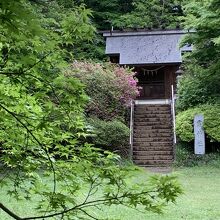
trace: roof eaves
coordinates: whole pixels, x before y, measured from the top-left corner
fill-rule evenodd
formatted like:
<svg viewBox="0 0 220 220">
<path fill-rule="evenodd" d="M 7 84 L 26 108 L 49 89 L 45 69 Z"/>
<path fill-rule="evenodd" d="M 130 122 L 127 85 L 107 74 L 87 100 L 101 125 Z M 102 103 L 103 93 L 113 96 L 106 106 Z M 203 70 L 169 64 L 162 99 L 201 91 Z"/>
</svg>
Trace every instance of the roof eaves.
<svg viewBox="0 0 220 220">
<path fill-rule="evenodd" d="M 162 35 L 179 34 L 183 34 L 196 32 L 192 30 L 176 29 L 157 29 L 153 30 L 145 29 L 137 29 L 139 30 L 133 29 L 124 29 L 126 30 L 121 30 L 105 31 L 99 32 L 102 33 L 104 37 L 115 37 L 126 36 L 130 36 L 153 35 Z"/>
</svg>

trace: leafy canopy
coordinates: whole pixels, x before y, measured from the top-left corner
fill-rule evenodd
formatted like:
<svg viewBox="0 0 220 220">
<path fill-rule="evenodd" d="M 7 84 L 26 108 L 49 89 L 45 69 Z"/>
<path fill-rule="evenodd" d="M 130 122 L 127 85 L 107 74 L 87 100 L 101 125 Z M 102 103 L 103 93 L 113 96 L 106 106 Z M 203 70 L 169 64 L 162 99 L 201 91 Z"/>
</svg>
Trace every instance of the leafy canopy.
<svg viewBox="0 0 220 220">
<path fill-rule="evenodd" d="M 193 0 L 184 6 L 184 10 L 187 15 L 185 19 L 185 27 L 188 29 L 194 29 L 195 33 L 189 35 L 184 39 L 183 43 L 193 44 L 194 49 L 192 53 L 187 56 L 185 60 L 186 75 L 180 83 L 179 88 L 179 102 L 178 104 L 181 111 L 187 108 L 187 106 L 195 106 L 199 104 L 210 103 L 214 103 L 219 102 L 219 92 L 220 84 L 219 86 L 220 66 L 220 41 L 219 43 L 220 36 L 220 32 L 219 25 L 220 20 L 219 16 L 220 10 L 218 6 L 219 2 L 218 0 L 196 1 Z"/>
<path fill-rule="evenodd" d="M 0 39 L 0 114 L 1 165 L 0 178 L 1 190 L 6 184 L 10 188 L 7 194 L 15 199 L 33 200 L 37 211 L 36 216 L 22 217 L 23 213 L 15 213 L 8 204 L 0 200 L 0 208 L 14 219 L 44 219 L 58 217 L 65 219 L 82 218 L 94 218 L 87 209 L 90 206 L 96 207 L 102 205 L 122 204 L 134 207 L 139 205 L 147 210 L 158 212 L 169 202 L 173 202 L 182 191 L 174 177 L 168 176 L 157 177 L 151 185 L 141 186 L 127 186 L 125 180 L 128 172 L 117 164 L 118 156 L 108 152 L 104 152 L 83 141 L 87 134 L 84 121 L 84 107 L 88 98 L 84 90 L 84 85 L 75 77 L 67 78 L 64 73 L 70 59 L 74 54 L 71 49 L 76 45 L 90 40 L 93 36 L 94 28 L 91 24 L 89 16 L 91 12 L 82 5 L 77 6 L 68 1 L 52 1 L 2 0 L 0 4 L 0 26 L 1 30 Z M 81 193 L 86 190 L 86 194 Z"/>
<path fill-rule="evenodd" d="M 179 25 L 180 21 L 180 16 L 182 16 L 183 12 L 181 8 L 183 1 L 179 0 L 162 0 L 164 1 L 156 0 L 151 1 L 139 0 L 117 0 L 109 1 L 105 0 L 101 1 L 95 0 L 84 0 L 83 2 L 90 8 L 94 11 L 93 13 L 94 17 L 93 21 L 97 26 L 98 29 L 105 30 L 110 30 L 112 26 L 116 29 L 121 28 L 161 28 L 170 27 L 174 28 Z"/>
<path fill-rule="evenodd" d="M 176 28 L 176 26 L 179 26 L 179 17 L 183 15 L 183 13 L 181 7 L 181 1 L 172 0 L 164 1 L 153 0 L 153 1 L 138 0 L 134 0 L 132 3 L 134 8 L 132 11 L 121 15 L 119 18 L 114 20 L 113 23 L 116 27 L 133 28 L 164 28 L 168 27 L 171 28 Z"/>
<path fill-rule="evenodd" d="M 219 134 L 218 130 L 219 126 L 219 111 L 220 77 L 220 31 L 219 27 L 220 17 L 219 0 L 212 0 L 200 1 L 190 0 L 184 7 L 184 12 L 187 16 L 185 18 L 185 28 L 195 30 L 195 33 L 189 35 L 184 39 L 183 44 L 185 43 L 192 44 L 194 48 L 193 52 L 186 56 L 184 65 L 185 69 L 185 76 L 180 81 L 178 88 L 178 100 L 177 105 L 179 112 L 177 119 L 177 132 L 182 140 L 187 141 L 193 140 L 193 133 L 192 121 L 195 114 L 200 113 L 204 114 L 205 118 L 204 126 L 206 133 L 210 139 L 219 142 Z"/>
</svg>

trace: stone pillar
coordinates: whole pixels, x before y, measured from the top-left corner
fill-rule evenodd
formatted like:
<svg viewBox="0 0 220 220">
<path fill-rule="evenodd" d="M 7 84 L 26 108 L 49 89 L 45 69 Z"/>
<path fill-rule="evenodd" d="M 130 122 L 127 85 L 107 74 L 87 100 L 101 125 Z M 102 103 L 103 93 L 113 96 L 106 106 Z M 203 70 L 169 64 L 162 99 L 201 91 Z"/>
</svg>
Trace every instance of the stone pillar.
<svg viewBox="0 0 220 220">
<path fill-rule="evenodd" d="M 206 154 L 205 153 L 205 135 L 203 127 L 204 118 L 203 115 L 199 115 L 199 114 L 194 117 L 194 134 L 195 138 L 194 147 L 194 153 L 200 155 Z"/>
</svg>

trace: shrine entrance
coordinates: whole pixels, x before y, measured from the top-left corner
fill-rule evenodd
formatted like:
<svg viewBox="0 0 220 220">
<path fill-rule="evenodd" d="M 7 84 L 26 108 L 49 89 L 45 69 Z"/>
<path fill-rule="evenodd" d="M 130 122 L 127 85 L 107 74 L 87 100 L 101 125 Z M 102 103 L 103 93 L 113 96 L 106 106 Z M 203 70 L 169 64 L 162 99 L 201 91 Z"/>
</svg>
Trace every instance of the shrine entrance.
<svg viewBox="0 0 220 220">
<path fill-rule="evenodd" d="M 165 97 L 165 74 L 164 67 L 152 68 L 148 67 L 146 68 L 138 68 L 136 77 L 137 77 L 139 82 L 139 86 L 142 87 L 139 99 L 164 99 Z"/>
</svg>

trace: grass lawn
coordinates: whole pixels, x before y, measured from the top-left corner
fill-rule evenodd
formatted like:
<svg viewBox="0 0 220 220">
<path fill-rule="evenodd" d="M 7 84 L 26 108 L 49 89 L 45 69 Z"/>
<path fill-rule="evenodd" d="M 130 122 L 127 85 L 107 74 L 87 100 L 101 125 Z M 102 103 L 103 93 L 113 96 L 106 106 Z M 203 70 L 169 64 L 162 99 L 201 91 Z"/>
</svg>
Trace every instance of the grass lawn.
<svg viewBox="0 0 220 220">
<path fill-rule="evenodd" d="M 96 211 L 91 210 L 91 213 L 98 214 L 101 218 L 108 217 L 112 219 L 125 220 L 143 220 L 147 219 L 154 220 L 220 220 L 220 168 L 216 168 L 212 166 L 207 166 L 203 165 L 205 166 L 178 169 L 173 171 L 173 174 L 177 175 L 181 184 L 182 184 L 184 191 L 184 195 L 179 197 L 176 204 L 170 204 L 165 210 L 163 215 L 152 214 L 152 213 L 143 214 L 135 210 L 130 209 L 121 206 L 117 206 L 105 209 L 104 213 L 99 211 L 99 215 Z M 0 201 L 6 204 L 15 212 L 24 214 L 21 216 L 24 216 L 31 213 L 32 203 L 19 203 L 19 205 L 10 201 L 7 196 L 5 192 L 1 192 L 1 197 Z M 144 170 L 137 174 L 138 181 L 145 181 L 152 174 Z M 0 210 L 0 220 L 8 220 L 12 219 L 5 214 Z"/>
</svg>

